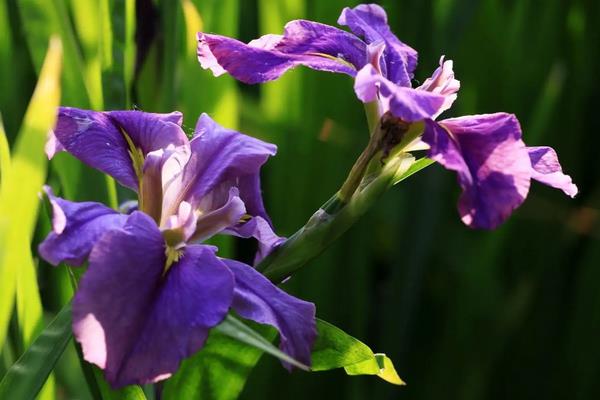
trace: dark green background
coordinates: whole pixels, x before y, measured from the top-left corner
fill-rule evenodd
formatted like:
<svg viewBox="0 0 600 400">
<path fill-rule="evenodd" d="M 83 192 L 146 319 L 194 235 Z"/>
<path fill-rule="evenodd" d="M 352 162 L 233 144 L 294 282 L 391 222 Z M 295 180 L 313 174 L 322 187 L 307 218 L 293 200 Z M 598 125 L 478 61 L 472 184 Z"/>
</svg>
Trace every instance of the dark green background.
<svg viewBox="0 0 600 400">
<path fill-rule="evenodd" d="M 291 279 L 286 289 L 317 304 L 318 315 L 391 357 L 407 386 L 398 388 L 372 377 L 347 377 L 342 371 L 288 374 L 276 361 L 265 356 L 251 376 L 242 397 L 249 399 L 397 399 L 600 399 L 600 179 L 600 127 L 598 109 L 600 102 L 600 2 L 594 1 L 409 0 L 381 2 L 398 37 L 419 51 L 420 61 L 415 78 L 423 82 L 436 67 L 441 54 L 452 60 L 462 88 L 449 116 L 504 111 L 517 114 L 528 145 L 550 145 L 558 151 L 562 165 L 581 189 L 575 200 L 540 184 L 533 184 L 528 200 L 502 227 L 493 232 L 473 231 L 461 224 L 455 207 L 459 191 L 454 174 L 435 164 L 386 193 L 373 209 L 328 251 Z M 166 112 L 178 108 L 186 113 L 186 129 L 190 132 L 200 111 L 216 112 L 219 122 L 278 144 L 280 153 L 263 170 L 263 190 L 268 209 L 279 234 L 290 235 L 337 189 L 368 138 L 362 106 L 355 97 L 349 77 L 297 68 L 278 82 L 253 87 L 237 84 L 227 77 L 215 78 L 185 54 L 186 32 L 180 2 L 164 0 L 161 4 L 138 0 L 138 73 L 133 88 L 106 90 L 104 108 L 131 108 L 134 102 L 142 110 Z M 208 31 L 237 37 L 247 41 L 265 33 L 280 33 L 286 20 L 304 18 L 334 25 L 342 8 L 356 3 L 337 0 L 211 1 L 193 0 Z M 36 79 L 36 61 L 25 35 L 36 22 L 24 16 L 28 1 L 4 0 L 9 16 L 13 54 L 1 58 L 0 108 L 9 137 L 13 141 Z M 42 264 L 39 272 L 44 304 L 50 314 L 64 301 L 64 275 Z M 64 398 L 85 396 L 77 363 L 69 353 L 57 378 Z M 103 200 L 105 196 L 99 175 L 85 169 L 74 198 Z M 250 246 L 230 241 L 224 249 L 243 259 L 250 259 Z M 75 90 L 63 89 L 64 104 L 86 108 Z M 234 106 L 215 111 L 225 92 L 232 94 Z M 69 1 L 52 0 L 63 4 L 76 28 Z M 46 226 L 40 222 L 38 241 Z M 120 190 L 120 201 L 131 194 Z"/>
</svg>

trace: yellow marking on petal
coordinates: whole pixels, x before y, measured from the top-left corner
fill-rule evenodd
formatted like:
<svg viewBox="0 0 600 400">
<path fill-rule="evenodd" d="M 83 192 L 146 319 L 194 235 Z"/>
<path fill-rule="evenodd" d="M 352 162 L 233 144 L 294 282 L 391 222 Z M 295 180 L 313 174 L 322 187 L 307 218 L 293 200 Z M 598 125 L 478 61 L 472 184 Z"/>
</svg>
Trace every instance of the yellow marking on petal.
<svg viewBox="0 0 600 400">
<path fill-rule="evenodd" d="M 336 57 L 328 54 L 316 52 L 310 52 L 305 54 L 315 56 L 326 58 L 336 62 L 340 63 L 353 69 L 357 69 L 354 65 L 347 61 L 339 57 Z"/>
<path fill-rule="evenodd" d="M 183 253 L 182 249 L 178 249 L 167 245 L 166 249 L 165 254 L 167 258 L 166 260 L 164 269 L 162 274 L 163 278 L 167 273 L 171 266 L 180 259 Z"/>
</svg>

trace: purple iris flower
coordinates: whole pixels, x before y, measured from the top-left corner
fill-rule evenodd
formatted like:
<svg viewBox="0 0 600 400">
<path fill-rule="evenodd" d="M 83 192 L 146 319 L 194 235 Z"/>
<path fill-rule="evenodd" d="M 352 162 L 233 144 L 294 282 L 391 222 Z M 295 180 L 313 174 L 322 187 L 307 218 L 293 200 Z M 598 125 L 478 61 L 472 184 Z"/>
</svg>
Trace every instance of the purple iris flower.
<svg viewBox="0 0 600 400">
<path fill-rule="evenodd" d="M 549 147 L 525 147 L 519 122 L 514 115 L 503 113 L 478 115 L 434 121 L 442 112 L 450 108 L 457 95 L 460 85 L 454 77 L 452 61 L 440 60 L 440 67 L 419 87 L 413 88 L 411 83 L 417 63 L 417 52 L 399 40 L 390 30 L 385 11 L 376 4 L 365 4 L 342 10 L 338 23 L 348 27 L 351 32 L 314 22 L 302 20 L 291 21 L 287 24 L 283 35 L 266 35 L 247 44 L 221 36 L 202 33 L 198 34 L 198 56 L 201 66 L 212 71 L 215 77 L 226 72 L 245 83 L 258 83 L 275 79 L 291 68 L 301 64 L 313 69 L 347 74 L 353 77 L 356 95 L 363 103 L 376 103 L 380 118 L 387 111 L 400 120 L 403 126 L 414 123 L 423 124 L 423 134 L 411 149 L 427 148 L 429 157 L 437 161 L 448 169 L 456 171 L 462 191 L 458 206 L 462 221 L 470 227 L 492 229 L 502 223 L 525 199 L 532 179 L 562 190 L 572 198 L 578 190 L 568 175 L 563 174 L 555 151 Z"/>
<path fill-rule="evenodd" d="M 216 234 L 228 234 L 246 238 L 253 237 L 259 241 L 258 260 L 283 241 L 273 231 L 261 198 L 259 170 L 269 157 L 276 153 L 276 146 L 220 126 L 205 114 L 200 117 L 192 139 L 188 140 L 181 127 L 181 113 L 154 114 L 137 111 L 96 112 L 64 107 L 60 109 L 57 124 L 46 147 L 49 158 L 57 151 L 66 150 L 88 165 L 104 172 L 138 193 L 139 203 L 136 208 L 129 205 L 130 214 L 123 214 L 95 202 L 75 203 L 56 197 L 47 189 L 53 209 L 53 230 L 39 247 L 40 255 L 54 265 L 64 262 L 77 266 L 90 262 L 73 301 L 73 329 L 75 337 L 82 346 L 84 358 L 104 369 L 107 380 L 115 387 L 136 383 L 142 384 L 167 378 L 177 369 L 181 361 L 201 349 L 211 328 L 220 323 L 231 309 L 246 319 L 274 326 L 280 333 L 282 350 L 302 363 L 310 364 L 311 347 L 316 335 L 314 305 L 286 294 L 253 268 L 243 263 L 218 257 L 216 247 L 201 243 Z"/>
</svg>

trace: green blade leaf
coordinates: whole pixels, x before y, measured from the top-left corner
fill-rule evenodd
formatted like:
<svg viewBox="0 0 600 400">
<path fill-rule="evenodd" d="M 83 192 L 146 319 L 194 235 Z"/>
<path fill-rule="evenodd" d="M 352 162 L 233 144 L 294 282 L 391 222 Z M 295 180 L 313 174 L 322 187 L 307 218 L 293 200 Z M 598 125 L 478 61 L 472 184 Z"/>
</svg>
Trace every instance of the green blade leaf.
<svg viewBox="0 0 600 400">
<path fill-rule="evenodd" d="M 416 173 L 427 167 L 435 162 L 434 160 L 424 157 L 418 160 L 413 162 L 407 170 L 400 169 L 394 177 L 391 185 L 395 185 L 400 182 L 406 179 Z"/>
<path fill-rule="evenodd" d="M 34 399 L 45 382 L 65 348 L 71 337 L 71 309 L 70 304 L 65 306 L 43 332 L 38 336 L 27 350 L 8 371 L 0 383 L 0 398 L 25 400 Z"/>
<path fill-rule="evenodd" d="M 270 341 L 235 317 L 228 315 L 223 322 L 214 328 L 219 332 L 231 337 L 241 342 L 257 348 L 275 357 L 300 369 L 307 370 L 307 372 L 310 368 L 284 353 L 276 347 Z"/>
<path fill-rule="evenodd" d="M 321 371 L 339 368 L 343 368 L 348 375 L 376 375 L 390 383 L 398 385 L 405 385 L 398 375 L 391 360 L 384 354 L 376 354 L 365 344 L 331 324 L 325 321 L 317 319 L 317 323 L 318 337 L 313 349 L 312 358 L 312 371 Z"/>
<path fill-rule="evenodd" d="M 47 161 L 43 150 L 47 133 L 54 125 L 56 118 L 56 112 L 60 99 L 60 75 L 62 59 L 62 44 L 58 38 L 52 38 L 41 72 L 40 77 L 23 122 L 15 147 L 11 164 L 3 179 L 0 195 L 0 276 L 2 276 L 3 295 L 11 297 L 1 303 L 0 314 L 0 342 L 3 343 L 6 327 L 12 308 L 12 290 L 17 286 L 21 293 L 19 306 L 20 316 L 27 314 L 27 323 L 20 319 L 24 343 L 27 344 L 35 334 L 41 319 L 41 304 L 37 287 L 36 274 L 29 247 L 36 219 L 39 202 L 37 195 L 45 179 Z"/>
<path fill-rule="evenodd" d="M 205 345 L 199 353 L 184 361 L 176 374 L 165 383 L 163 394 L 165 399 L 233 400 L 238 398 L 251 372 L 263 354 L 263 351 L 217 331 L 212 330 Z M 276 334 L 275 330 L 263 325 L 256 324 L 255 329 L 261 333 L 268 340 L 274 339 Z"/>
</svg>

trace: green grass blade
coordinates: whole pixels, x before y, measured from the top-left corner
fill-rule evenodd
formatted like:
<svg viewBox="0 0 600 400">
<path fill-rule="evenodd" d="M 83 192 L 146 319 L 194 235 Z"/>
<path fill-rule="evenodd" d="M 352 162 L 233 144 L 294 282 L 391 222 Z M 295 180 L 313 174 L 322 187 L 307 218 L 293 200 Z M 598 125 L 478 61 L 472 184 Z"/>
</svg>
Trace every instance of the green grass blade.
<svg viewBox="0 0 600 400">
<path fill-rule="evenodd" d="M 219 332 L 251 346 L 255 347 L 277 358 L 298 368 L 306 370 L 310 368 L 294 359 L 281 351 L 262 335 L 246 325 L 238 319 L 230 315 L 229 314 L 221 324 L 214 328 Z"/>
<path fill-rule="evenodd" d="M 251 372 L 263 354 L 262 350 L 239 341 L 217 331 L 212 330 L 206 344 L 199 353 L 184 361 L 176 374 L 165 383 L 163 395 L 166 399 L 234 400 L 238 398 Z M 255 329 L 260 330 L 267 340 L 275 339 L 276 334 L 275 330 L 256 324 Z"/>
<path fill-rule="evenodd" d="M 8 371 L 0 383 L 0 399 L 14 399 L 25 400 L 34 399 L 45 382 L 65 348 L 71 337 L 71 309 L 70 304 L 65 306 L 49 325 L 35 340 L 32 345 Z"/>
<path fill-rule="evenodd" d="M 9 285 L 7 277 L 16 275 L 21 298 L 25 303 L 21 302 L 21 316 L 27 311 L 26 322 L 22 320 L 23 343 L 27 344 L 35 332 L 41 319 L 41 304 L 29 247 L 36 219 L 39 201 L 37 197 L 45 178 L 47 161 L 43 150 L 47 133 L 55 124 L 56 112 L 60 99 L 60 76 L 62 57 L 62 46 L 59 39 L 55 38 L 50 41 L 48 53 L 16 143 L 10 167 L 3 179 L 2 189 L 0 193 L 0 271 L 2 275 L 2 281 Z M 3 306 L 0 317 L 3 322 L 9 318 L 10 308 Z M 0 336 L 5 336 L 5 329 L 1 329 Z M 5 328 L 4 323 L 0 328 Z"/>
</svg>

